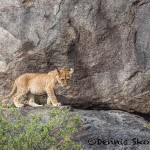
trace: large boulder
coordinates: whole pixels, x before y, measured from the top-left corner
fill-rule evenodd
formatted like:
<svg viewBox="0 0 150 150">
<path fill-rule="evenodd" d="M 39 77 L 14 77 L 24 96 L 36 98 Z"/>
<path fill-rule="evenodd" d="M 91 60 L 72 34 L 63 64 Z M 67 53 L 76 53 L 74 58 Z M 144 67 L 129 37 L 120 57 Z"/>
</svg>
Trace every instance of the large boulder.
<svg viewBox="0 0 150 150">
<path fill-rule="evenodd" d="M 62 104 L 69 104 L 75 107 L 87 109 L 118 109 L 135 112 L 150 114 L 150 91 L 149 93 L 150 85 L 150 43 L 149 37 L 150 33 L 150 0 L 145 0 L 141 1 L 135 0 L 56 0 L 46 0 L 42 1 L 38 0 L 21 0 L 9 1 L 1 0 L 0 3 L 0 89 L 1 95 L 7 93 L 16 77 L 25 72 L 46 72 L 57 67 L 75 68 L 75 73 L 72 80 L 70 90 L 58 90 L 57 93 Z"/>
</svg>

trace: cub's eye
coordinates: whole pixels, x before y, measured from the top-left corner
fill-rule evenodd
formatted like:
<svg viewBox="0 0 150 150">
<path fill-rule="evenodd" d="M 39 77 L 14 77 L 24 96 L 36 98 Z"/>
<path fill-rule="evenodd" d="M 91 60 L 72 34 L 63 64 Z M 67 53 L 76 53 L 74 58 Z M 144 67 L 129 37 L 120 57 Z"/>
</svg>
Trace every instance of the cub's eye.
<svg viewBox="0 0 150 150">
<path fill-rule="evenodd" d="M 61 79 L 61 81 L 65 81 L 65 79 Z"/>
</svg>

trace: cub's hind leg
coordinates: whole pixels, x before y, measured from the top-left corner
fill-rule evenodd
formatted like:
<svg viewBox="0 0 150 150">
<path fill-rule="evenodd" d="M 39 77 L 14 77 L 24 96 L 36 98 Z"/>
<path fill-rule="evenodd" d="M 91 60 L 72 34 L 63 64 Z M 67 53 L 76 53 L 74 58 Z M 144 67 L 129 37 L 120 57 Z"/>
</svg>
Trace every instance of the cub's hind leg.
<svg viewBox="0 0 150 150">
<path fill-rule="evenodd" d="M 19 107 L 23 107 L 24 105 L 25 104 L 21 104 L 19 101 L 19 100 L 24 94 L 25 93 L 21 93 L 17 92 L 14 96 L 14 97 L 13 101 L 15 106 L 19 108 Z"/>
<path fill-rule="evenodd" d="M 17 88 L 17 90 L 15 95 L 14 96 L 13 101 L 15 106 L 18 107 L 22 107 L 25 105 L 19 102 L 19 100 L 20 98 L 28 93 L 28 90 L 26 80 L 22 79 L 18 79 L 17 81 L 16 79 L 16 83 L 15 81 Z"/>
<path fill-rule="evenodd" d="M 35 96 L 34 98 L 34 94 L 30 93 L 28 95 L 29 101 L 29 105 L 33 107 L 39 107 L 44 105 L 39 105 L 34 102 Z"/>
</svg>

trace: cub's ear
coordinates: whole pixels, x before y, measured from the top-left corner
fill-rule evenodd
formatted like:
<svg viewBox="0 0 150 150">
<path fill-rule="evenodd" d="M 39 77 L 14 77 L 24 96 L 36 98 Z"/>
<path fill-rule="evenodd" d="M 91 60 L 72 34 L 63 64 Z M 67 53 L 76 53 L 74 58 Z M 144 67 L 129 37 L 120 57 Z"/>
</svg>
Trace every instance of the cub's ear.
<svg viewBox="0 0 150 150">
<path fill-rule="evenodd" d="M 69 73 L 71 77 L 74 72 L 74 69 L 72 68 L 70 68 Z"/>
<path fill-rule="evenodd" d="M 57 69 L 54 70 L 58 73 L 56 74 L 59 75 L 59 70 Z"/>
</svg>

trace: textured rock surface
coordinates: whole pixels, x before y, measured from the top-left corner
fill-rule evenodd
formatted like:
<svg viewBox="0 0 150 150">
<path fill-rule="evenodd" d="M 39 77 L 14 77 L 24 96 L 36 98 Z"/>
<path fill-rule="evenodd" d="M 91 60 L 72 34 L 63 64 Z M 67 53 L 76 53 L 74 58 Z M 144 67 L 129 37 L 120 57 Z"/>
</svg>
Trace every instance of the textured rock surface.
<svg viewBox="0 0 150 150">
<path fill-rule="evenodd" d="M 96 149 L 105 150 L 123 150 L 127 149 L 131 150 L 149 150 L 150 148 L 150 130 L 143 127 L 146 123 L 146 121 L 142 118 L 141 117 L 120 111 L 84 111 L 77 110 L 74 112 L 78 114 L 81 116 L 82 120 L 82 125 L 80 132 L 77 134 L 76 141 L 82 144 L 83 150 L 98 150 Z M 119 144 L 115 144 L 115 142 L 117 143 Z"/>
<path fill-rule="evenodd" d="M 74 137 L 74 141 L 79 143 L 82 145 L 82 149 L 85 150 L 98 150 L 96 149 L 105 150 L 126 150 L 124 149 L 131 150 L 149 150 L 150 148 L 150 130 L 144 127 L 147 122 L 141 117 L 124 112 L 120 111 L 92 111 L 74 110 L 72 113 L 78 114 L 80 117 L 82 121 L 80 126 L 79 131 Z M 38 114 L 42 115 L 43 121 L 44 122 L 45 122 L 50 119 L 49 113 L 50 109 L 40 108 L 36 108 L 27 107 L 19 109 L 26 118 L 28 114 Z M 8 114 L 6 110 L 4 114 L 7 118 L 11 119 Z"/>
<path fill-rule="evenodd" d="M 149 93 L 150 85 L 150 47 L 149 43 L 150 29 L 150 0 L 62 0 L 21 0 L 9 1 L 1 0 L 0 3 L 0 88 L 1 94 L 7 93 L 13 80 L 19 75 L 25 72 L 46 72 L 56 67 L 74 67 L 76 70 L 71 83 L 72 88 L 69 90 L 58 90 L 59 99 L 65 104 L 70 104 L 76 107 L 92 109 L 119 109 L 128 111 L 132 111 L 149 114 L 150 112 L 150 91 Z"/>
</svg>

